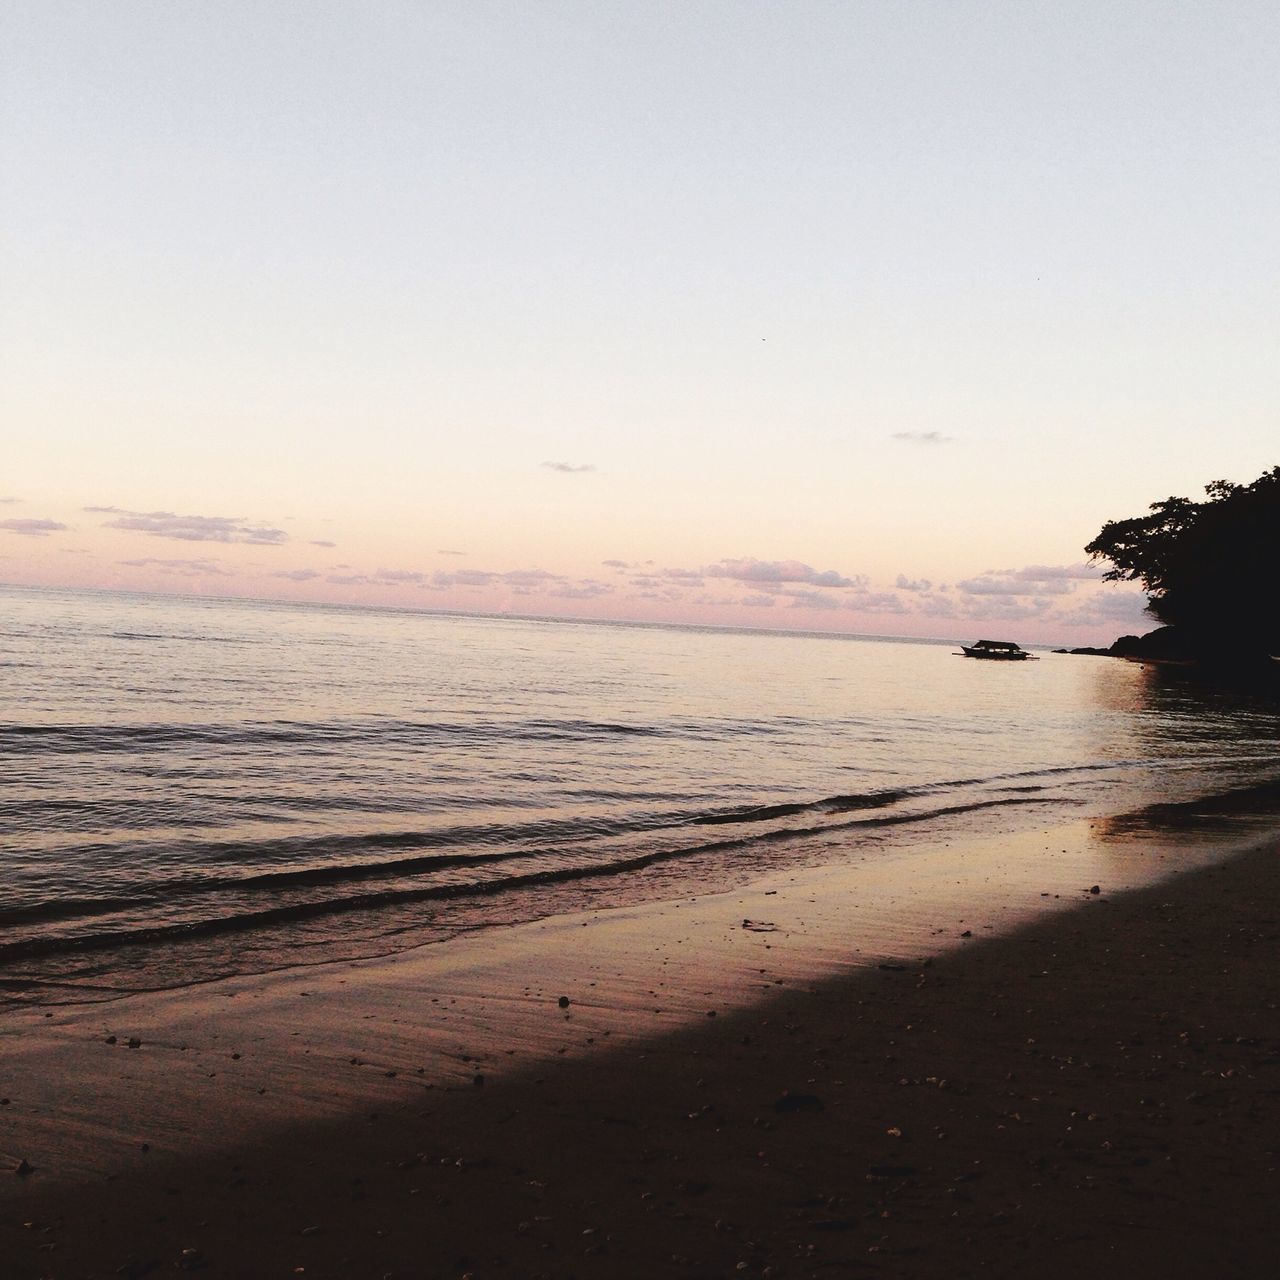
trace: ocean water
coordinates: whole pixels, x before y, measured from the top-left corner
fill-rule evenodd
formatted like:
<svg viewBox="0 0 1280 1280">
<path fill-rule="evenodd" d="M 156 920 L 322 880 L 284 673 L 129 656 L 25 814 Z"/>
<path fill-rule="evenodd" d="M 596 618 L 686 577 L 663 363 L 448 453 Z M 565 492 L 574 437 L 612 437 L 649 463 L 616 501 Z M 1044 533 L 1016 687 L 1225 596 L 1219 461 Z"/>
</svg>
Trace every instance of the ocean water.
<svg viewBox="0 0 1280 1280">
<path fill-rule="evenodd" d="M 582 623 L 0 588 L 0 999 L 92 998 L 342 957 L 376 955 L 561 912 L 719 890 L 783 868 L 897 855 L 908 879 L 913 840 L 1050 825 L 1068 816 L 1122 814 L 1280 787 L 1280 716 L 1274 703 L 1111 660 L 1043 654 L 1037 663 L 985 664 L 956 657 L 954 644 L 689 628 Z"/>
</svg>

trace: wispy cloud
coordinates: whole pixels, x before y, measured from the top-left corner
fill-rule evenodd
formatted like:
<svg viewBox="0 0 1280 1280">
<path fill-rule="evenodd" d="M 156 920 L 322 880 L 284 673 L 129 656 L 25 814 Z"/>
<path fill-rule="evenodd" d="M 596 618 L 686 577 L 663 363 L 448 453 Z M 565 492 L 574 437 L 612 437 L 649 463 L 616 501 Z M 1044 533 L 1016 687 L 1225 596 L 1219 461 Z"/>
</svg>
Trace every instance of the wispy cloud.
<svg viewBox="0 0 1280 1280">
<path fill-rule="evenodd" d="M 424 572 L 415 570 L 385 569 L 379 569 L 372 579 L 380 584 L 391 585 L 424 585 L 430 581 L 430 575 Z"/>
<path fill-rule="evenodd" d="M 1004 596 L 1066 595 L 1074 593 L 1078 582 L 1100 580 L 1103 574 L 1098 567 L 1086 562 L 1062 566 L 1032 565 L 1017 569 L 989 570 L 975 577 L 957 582 L 956 588 L 967 595 Z"/>
<path fill-rule="evenodd" d="M 1041 594 L 1068 595 L 1074 590 L 1073 583 L 1061 580 L 1034 582 L 995 575 L 984 575 L 976 578 L 963 580 L 956 583 L 957 589 L 965 595 L 1023 597 Z"/>
<path fill-rule="evenodd" d="M 10 496 L 3 497 L 0 497 L 0 505 L 9 505 L 21 502 L 22 500 L 16 497 Z"/>
<path fill-rule="evenodd" d="M 444 549 L 442 548 L 437 550 L 437 554 L 455 557 L 465 557 L 468 553 L 464 551 L 452 549 Z"/>
<path fill-rule="evenodd" d="M 1120 628 L 1149 629 L 1152 625 L 1151 616 L 1147 612 L 1148 599 L 1142 592 L 1119 590 L 1106 590 L 1093 593 L 1069 611 L 1059 614 L 1057 620 L 1068 626 L 1095 626 L 1112 625 Z"/>
<path fill-rule="evenodd" d="M 490 571 L 471 569 L 464 569 L 455 571 L 439 571 L 433 575 L 433 585 L 440 588 L 457 587 L 455 586 L 476 587 L 489 585 L 497 575 Z"/>
<path fill-rule="evenodd" d="M 540 587 L 551 594 L 564 594 L 564 589 L 575 585 L 567 576 L 540 569 L 522 569 L 499 571 L 477 569 L 439 570 L 434 571 L 380 568 L 372 572 L 331 573 L 325 578 L 329 583 L 352 586 L 410 586 L 430 590 L 441 590 L 460 587 L 473 588 L 501 586 L 523 594 Z M 599 594 L 611 589 L 588 578 L 576 586 L 591 588 L 586 594 Z M 334 569 L 350 569 L 348 565 L 337 565 Z M 278 574 L 283 578 L 291 574 Z"/>
<path fill-rule="evenodd" d="M 115 519 L 106 522 L 105 527 L 113 528 L 184 541 L 251 544 L 256 545 L 280 545 L 288 541 L 288 536 L 283 530 L 247 520 L 243 517 L 183 515 L 165 511 L 141 512 L 126 510 L 115 507 L 94 506 L 84 508 L 85 512 L 115 515 Z"/>
<path fill-rule="evenodd" d="M 184 576 L 233 576 L 215 561 L 198 558 L 189 559 L 148 557 L 118 561 L 122 565 L 133 567 L 147 567 L 154 568 L 163 573 Z"/>
<path fill-rule="evenodd" d="M 25 536 L 45 536 L 53 532 L 65 531 L 68 526 L 60 522 L 49 519 L 23 518 L 11 518 L 0 522 L 0 529 Z"/>
<path fill-rule="evenodd" d="M 294 569 L 290 570 L 278 571 L 272 574 L 273 577 L 297 582 L 304 582 L 311 581 L 321 576 L 318 571 L 309 569 Z"/>
<path fill-rule="evenodd" d="M 868 584 L 866 576 L 849 577 L 832 570 L 819 571 L 807 564 L 797 561 L 762 561 L 751 558 L 723 560 L 700 571 L 697 576 L 731 579 L 737 581 L 758 584 L 800 583 L 822 587 L 865 589 Z M 675 576 L 673 571 L 667 570 L 665 576 Z"/>
<path fill-rule="evenodd" d="M 948 436 L 936 430 L 926 432 L 912 431 L 904 431 L 892 433 L 892 438 L 896 440 L 923 445 L 942 445 L 954 442 L 956 437 Z"/>
<path fill-rule="evenodd" d="M 585 464 L 577 465 L 561 461 L 544 461 L 541 466 L 554 471 L 567 474 L 577 474 L 594 472 L 598 469 L 592 464 Z"/>
<path fill-rule="evenodd" d="M 1101 580 L 1105 574 L 1102 566 L 1084 562 L 1071 565 L 1059 566 L 1031 565 L 1021 569 L 999 571 L 1025 581 L 1070 580 L 1074 581 Z"/>
<path fill-rule="evenodd" d="M 615 587 L 611 585 L 588 579 L 577 583 L 568 583 L 551 587 L 547 593 L 553 597 L 567 599 L 590 599 L 614 593 Z"/>
<path fill-rule="evenodd" d="M 334 542 L 329 540 L 311 540 L 309 544 L 313 546 L 330 549 L 334 548 L 338 545 Z"/>
<path fill-rule="evenodd" d="M 895 581 L 895 588 L 914 593 L 926 593 L 931 591 L 933 587 L 932 581 L 925 579 L 910 579 L 900 572 Z"/>
<path fill-rule="evenodd" d="M 791 608 L 807 608 L 823 610 L 835 610 L 841 607 L 839 600 L 832 596 L 813 590 L 801 588 L 790 591 L 786 593 L 792 601 Z"/>
<path fill-rule="evenodd" d="M 859 593 L 847 599 L 845 603 L 848 609 L 861 612 L 902 614 L 911 611 L 893 591 Z"/>
<path fill-rule="evenodd" d="M 980 602 L 972 599 L 966 601 L 962 616 L 973 621 L 1023 621 L 1043 618 L 1050 613 L 1053 603 L 1049 598 L 1037 597 L 1030 600 L 993 596 L 984 598 Z"/>
</svg>

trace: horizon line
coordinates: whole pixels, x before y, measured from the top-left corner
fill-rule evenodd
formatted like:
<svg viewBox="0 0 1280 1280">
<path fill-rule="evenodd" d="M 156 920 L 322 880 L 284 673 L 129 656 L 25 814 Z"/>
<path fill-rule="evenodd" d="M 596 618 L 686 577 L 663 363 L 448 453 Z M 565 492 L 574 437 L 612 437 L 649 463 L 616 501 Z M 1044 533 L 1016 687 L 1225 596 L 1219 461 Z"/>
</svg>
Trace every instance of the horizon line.
<svg viewBox="0 0 1280 1280">
<path fill-rule="evenodd" d="M 554 623 L 786 636 L 841 640 L 860 639 L 943 645 L 964 643 L 962 638 L 866 632 L 830 631 L 799 628 L 749 626 L 725 623 L 701 623 L 619 618 L 596 618 L 554 614 L 531 614 L 453 609 L 433 609 L 412 605 L 284 599 L 272 597 L 173 592 L 116 587 L 68 586 L 0 582 L 0 590 L 127 596 L 162 599 L 279 606 L 306 609 L 389 613 L 433 617 L 452 617 Z M 1049 649 L 1068 648 L 1067 643 L 1032 642 L 1029 647 Z"/>
</svg>

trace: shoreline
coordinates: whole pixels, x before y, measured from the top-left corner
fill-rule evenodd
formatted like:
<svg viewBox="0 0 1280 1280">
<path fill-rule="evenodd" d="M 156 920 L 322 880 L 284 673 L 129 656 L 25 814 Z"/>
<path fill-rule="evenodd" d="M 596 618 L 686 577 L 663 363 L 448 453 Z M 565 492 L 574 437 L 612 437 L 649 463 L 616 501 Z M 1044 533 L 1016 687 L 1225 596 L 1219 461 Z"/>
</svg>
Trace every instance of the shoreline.
<svg viewBox="0 0 1280 1280">
<path fill-rule="evenodd" d="M 973 1249 L 1000 1267 L 1098 1267 L 1098 1231 L 1085 1222 L 1071 1239 L 1040 1192 L 1087 1167 L 1070 1189 L 1116 1185 L 1133 1200 L 1133 1227 L 1116 1220 L 1112 1256 L 1150 1241 L 1152 1212 L 1181 1240 L 1178 1222 L 1236 1213 L 1236 1253 L 1277 1244 L 1254 1200 L 1274 1195 L 1277 1158 L 1264 1139 L 1280 1085 L 1273 944 L 1280 899 L 1274 836 L 1223 863 L 1220 834 L 1167 877 L 1128 892 L 1032 900 L 1030 881 L 1047 879 L 1043 859 L 1009 879 L 1025 834 L 980 842 L 991 856 L 974 874 L 992 878 L 984 917 L 939 924 L 955 902 L 942 870 L 964 861 L 950 845 L 934 879 L 894 918 L 861 877 L 811 875 L 735 893 L 523 925 L 507 934 L 370 961 L 223 982 L 98 1005 L 6 1016 L 0 1150 L 10 1167 L 27 1158 L 37 1172 L 0 1183 L 0 1255 L 17 1257 L 19 1276 L 145 1274 L 145 1265 L 201 1261 L 211 1275 L 412 1275 L 670 1275 L 819 1274 L 835 1255 L 873 1274 L 978 1274 Z M 1172 1185 L 1153 1150 L 1191 1152 Z M 1246 1149 L 1254 1166 L 1237 1185 L 1221 1161 Z M 990 1168 L 1013 1134 L 1026 1159 Z M 1165 1250 L 1174 1275 L 1193 1248 Z M 1033 1199 L 1044 1222 L 1032 1228 L 1024 1214 Z M 1066 1083 L 1082 1095 L 1062 1114 Z M 1209 1086 L 1202 1068 L 1226 1059 Z M 1204 1214 L 1184 1203 L 1193 1184 Z"/>
</svg>

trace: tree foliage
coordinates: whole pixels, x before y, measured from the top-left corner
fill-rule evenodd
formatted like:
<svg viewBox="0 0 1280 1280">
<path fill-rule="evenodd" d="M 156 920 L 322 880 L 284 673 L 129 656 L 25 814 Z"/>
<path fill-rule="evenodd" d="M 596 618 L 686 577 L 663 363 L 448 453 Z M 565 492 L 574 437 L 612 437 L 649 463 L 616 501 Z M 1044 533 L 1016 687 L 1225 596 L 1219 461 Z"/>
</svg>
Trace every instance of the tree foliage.
<svg viewBox="0 0 1280 1280">
<path fill-rule="evenodd" d="M 1109 560 L 1113 566 L 1104 576 L 1107 580 L 1140 581 L 1150 596 L 1149 611 L 1164 624 L 1176 627 L 1196 649 L 1211 651 L 1260 650 L 1280 654 L 1280 469 L 1277 465 L 1247 486 L 1220 480 L 1206 486 L 1206 499 L 1198 502 L 1175 496 L 1153 504 L 1148 515 L 1108 522 L 1085 550 L 1092 558 Z"/>
</svg>

